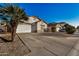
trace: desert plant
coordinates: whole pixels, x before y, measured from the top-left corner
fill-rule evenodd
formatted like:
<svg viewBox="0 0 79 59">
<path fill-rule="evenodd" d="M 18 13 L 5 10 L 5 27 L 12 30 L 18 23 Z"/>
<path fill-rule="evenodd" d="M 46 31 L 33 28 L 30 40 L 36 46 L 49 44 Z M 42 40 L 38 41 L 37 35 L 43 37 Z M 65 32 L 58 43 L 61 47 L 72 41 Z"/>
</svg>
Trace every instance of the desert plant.
<svg viewBox="0 0 79 59">
<path fill-rule="evenodd" d="M 68 34 L 72 34 L 76 31 L 75 27 L 68 24 L 66 24 L 65 27 L 65 29 Z"/>
<path fill-rule="evenodd" d="M 20 20 L 24 20 L 22 19 L 27 20 L 28 18 L 26 14 L 23 9 L 18 6 L 16 6 L 11 4 L 9 5 L 8 3 L 8 6 L 1 6 L 0 11 L 1 16 L 0 14 L 1 17 L 6 17 L 4 18 L 7 22 L 9 20 L 6 18 L 11 18 L 9 22 L 10 27 L 11 31 L 11 40 L 8 41 L 13 41 L 16 33 L 17 26 L 20 21 Z"/>
</svg>

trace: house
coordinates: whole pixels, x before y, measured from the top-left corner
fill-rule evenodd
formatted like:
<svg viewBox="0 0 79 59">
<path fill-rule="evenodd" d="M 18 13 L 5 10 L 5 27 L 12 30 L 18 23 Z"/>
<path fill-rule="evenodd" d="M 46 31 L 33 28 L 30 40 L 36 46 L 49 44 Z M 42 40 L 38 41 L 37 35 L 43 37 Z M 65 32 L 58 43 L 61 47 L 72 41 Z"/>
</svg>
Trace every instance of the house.
<svg viewBox="0 0 79 59">
<path fill-rule="evenodd" d="M 65 26 L 64 25 L 68 24 L 64 22 L 59 22 L 56 26 L 56 31 L 59 32 L 64 32 L 65 30 Z"/>
<path fill-rule="evenodd" d="M 60 22 L 58 23 L 52 23 L 48 24 L 48 28 L 49 32 L 59 32 L 63 29 L 65 29 L 64 25 L 67 23 L 63 22 Z"/>
<path fill-rule="evenodd" d="M 47 28 L 47 23 L 39 18 L 35 16 L 31 16 L 30 18 L 29 16 L 27 21 L 21 20 L 17 28 L 17 31 L 15 32 L 20 33 L 27 33 L 36 32 L 40 33 L 41 32 L 45 32 L 45 31 Z"/>
<path fill-rule="evenodd" d="M 79 26 L 77 26 L 76 31 L 77 32 L 79 32 Z"/>
<path fill-rule="evenodd" d="M 5 22 L 1 20 L 0 21 L 0 33 L 5 32 L 7 32 L 7 26 L 6 22 Z"/>
<path fill-rule="evenodd" d="M 56 23 L 51 23 L 49 24 L 48 25 L 48 31 L 51 32 L 55 32 L 56 30 Z"/>
</svg>

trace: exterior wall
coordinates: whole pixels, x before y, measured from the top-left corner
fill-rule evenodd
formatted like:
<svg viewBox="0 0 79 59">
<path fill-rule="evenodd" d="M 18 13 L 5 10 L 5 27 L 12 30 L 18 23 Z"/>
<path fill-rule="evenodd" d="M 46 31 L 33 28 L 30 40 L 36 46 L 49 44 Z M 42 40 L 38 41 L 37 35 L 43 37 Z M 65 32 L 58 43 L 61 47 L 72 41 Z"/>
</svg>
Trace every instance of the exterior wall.
<svg viewBox="0 0 79 59">
<path fill-rule="evenodd" d="M 79 29 L 76 29 L 76 32 L 79 32 Z"/>
<path fill-rule="evenodd" d="M 60 32 L 59 31 L 61 27 L 60 23 L 59 25 L 58 23 L 56 26 L 56 32 Z"/>
<path fill-rule="evenodd" d="M 78 31 L 79 33 L 79 28 Z"/>
<path fill-rule="evenodd" d="M 56 32 L 59 32 L 60 28 L 56 28 Z"/>
<path fill-rule="evenodd" d="M 52 26 L 48 26 L 48 32 L 52 32 Z"/>
<path fill-rule="evenodd" d="M 24 21 L 24 23 L 18 25 L 17 30 L 16 32 L 19 33 L 24 33 L 37 32 L 44 32 L 45 29 L 47 29 L 47 24 L 37 18 L 33 17 L 28 17 L 30 18 L 26 21 Z"/>
<path fill-rule="evenodd" d="M 37 25 L 37 32 L 41 32 L 41 22 L 38 22 Z"/>
<path fill-rule="evenodd" d="M 45 29 L 47 29 L 47 24 L 42 21 L 41 21 L 37 23 L 37 32 L 44 32 Z"/>
<path fill-rule="evenodd" d="M 64 28 L 63 26 L 66 24 L 57 24 L 56 27 L 56 32 L 60 32 L 58 31 Z"/>
<path fill-rule="evenodd" d="M 30 33 L 31 31 L 31 24 L 19 24 L 17 28 L 16 34 L 17 33 Z"/>
<path fill-rule="evenodd" d="M 39 21 L 39 19 L 33 17 L 29 17 L 28 22 L 29 23 L 33 23 Z"/>
<path fill-rule="evenodd" d="M 47 29 L 47 24 L 42 21 L 41 21 L 37 18 L 33 17 L 29 17 L 28 21 L 29 23 L 33 23 L 37 22 L 38 23 L 34 25 L 36 26 L 32 25 L 32 32 L 36 31 L 35 32 L 37 31 L 38 32 L 44 32 L 45 29 Z"/>
</svg>

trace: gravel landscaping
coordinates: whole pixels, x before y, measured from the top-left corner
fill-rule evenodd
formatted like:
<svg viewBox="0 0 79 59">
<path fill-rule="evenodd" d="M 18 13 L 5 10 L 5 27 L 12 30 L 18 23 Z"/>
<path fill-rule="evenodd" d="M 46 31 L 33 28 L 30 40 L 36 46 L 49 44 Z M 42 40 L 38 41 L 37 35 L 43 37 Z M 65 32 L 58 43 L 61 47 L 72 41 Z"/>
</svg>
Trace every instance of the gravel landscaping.
<svg viewBox="0 0 79 59">
<path fill-rule="evenodd" d="M 16 36 L 14 41 L 12 42 L 4 42 L 1 38 L 0 41 L 0 56 L 5 55 L 5 56 L 9 55 L 13 56 L 11 55 L 16 56 L 22 56 L 27 54 L 30 53 L 27 47 L 22 43 L 18 37 L 19 36 Z"/>
</svg>

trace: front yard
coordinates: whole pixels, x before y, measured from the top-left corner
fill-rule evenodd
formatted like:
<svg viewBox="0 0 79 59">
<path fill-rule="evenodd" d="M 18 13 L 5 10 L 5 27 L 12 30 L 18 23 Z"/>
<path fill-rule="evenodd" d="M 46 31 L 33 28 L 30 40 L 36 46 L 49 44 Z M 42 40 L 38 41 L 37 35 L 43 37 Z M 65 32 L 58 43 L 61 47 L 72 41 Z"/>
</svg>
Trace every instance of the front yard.
<svg viewBox="0 0 79 59">
<path fill-rule="evenodd" d="M 6 42 L 1 39 L 0 40 L 0 56 L 3 56 L 1 55 L 6 56 L 8 55 L 9 56 L 16 56 L 25 55 L 29 53 L 30 52 L 26 46 L 19 40 L 18 36 L 16 36 L 14 41 L 12 42 Z M 10 38 L 9 36 L 8 39 Z"/>
</svg>

